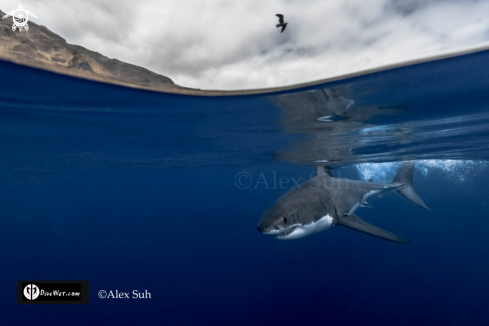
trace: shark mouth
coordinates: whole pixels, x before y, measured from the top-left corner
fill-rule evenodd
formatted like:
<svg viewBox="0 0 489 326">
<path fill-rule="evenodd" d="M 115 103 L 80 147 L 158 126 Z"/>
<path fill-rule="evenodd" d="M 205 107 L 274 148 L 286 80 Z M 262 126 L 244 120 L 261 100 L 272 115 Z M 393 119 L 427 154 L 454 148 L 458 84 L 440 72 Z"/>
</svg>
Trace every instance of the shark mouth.
<svg viewBox="0 0 489 326">
<path fill-rule="evenodd" d="M 292 226 L 294 227 L 291 227 L 280 233 L 276 235 L 276 238 L 284 237 L 290 234 L 296 230 L 297 226 Z"/>
</svg>

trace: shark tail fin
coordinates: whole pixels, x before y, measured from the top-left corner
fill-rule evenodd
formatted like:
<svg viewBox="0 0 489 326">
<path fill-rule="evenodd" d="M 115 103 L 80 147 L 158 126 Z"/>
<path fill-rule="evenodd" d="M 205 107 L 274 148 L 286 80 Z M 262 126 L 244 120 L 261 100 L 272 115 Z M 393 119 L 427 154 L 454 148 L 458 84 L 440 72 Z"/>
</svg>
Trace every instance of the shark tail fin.
<svg viewBox="0 0 489 326">
<path fill-rule="evenodd" d="M 330 167 L 322 166 L 316 166 L 316 175 L 319 176 L 325 176 L 334 177 L 329 168 Z"/>
<path fill-rule="evenodd" d="M 413 185 L 413 177 L 415 166 L 414 161 L 410 161 L 405 163 L 398 171 L 392 182 L 393 183 L 401 183 L 404 185 L 396 191 L 404 197 L 411 201 L 416 205 L 420 207 L 426 209 L 430 210 L 424 203 L 420 197 L 417 193 Z"/>
<path fill-rule="evenodd" d="M 412 241 L 382 229 L 370 224 L 363 220 L 359 217 L 353 214 L 336 218 L 336 224 L 379 238 L 390 241 L 403 244 L 408 244 Z"/>
</svg>

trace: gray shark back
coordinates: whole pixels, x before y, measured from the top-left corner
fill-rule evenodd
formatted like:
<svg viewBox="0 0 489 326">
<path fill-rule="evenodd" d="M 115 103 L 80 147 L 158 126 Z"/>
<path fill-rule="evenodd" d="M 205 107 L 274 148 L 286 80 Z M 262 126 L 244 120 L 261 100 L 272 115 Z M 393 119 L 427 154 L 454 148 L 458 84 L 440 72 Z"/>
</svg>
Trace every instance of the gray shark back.
<svg viewBox="0 0 489 326">
<path fill-rule="evenodd" d="M 336 212 L 335 213 L 339 215 L 348 215 L 353 214 L 358 207 L 371 197 L 390 190 L 397 190 L 404 185 L 400 183 L 378 183 L 368 182 L 346 179 L 330 177 L 327 175 L 319 175 L 310 180 L 312 181 L 316 178 L 316 184 L 319 184 L 326 189 L 335 207 Z"/>
</svg>

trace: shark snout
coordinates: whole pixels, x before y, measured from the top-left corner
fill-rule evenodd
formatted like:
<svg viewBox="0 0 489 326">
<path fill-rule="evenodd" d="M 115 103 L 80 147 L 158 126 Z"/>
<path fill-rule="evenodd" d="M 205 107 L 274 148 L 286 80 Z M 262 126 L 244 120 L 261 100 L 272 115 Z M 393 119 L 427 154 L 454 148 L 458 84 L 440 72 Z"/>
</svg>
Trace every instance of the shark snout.
<svg viewBox="0 0 489 326">
<path fill-rule="evenodd" d="M 260 223 L 257 228 L 257 230 L 261 233 L 266 233 L 270 232 L 271 228 L 261 223 Z"/>
<path fill-rule="evenodd" d="M 267 234 L 274 234 L 279 232 L 279 228 L 271 225 L 268 225 L 264 223 L 259 223 L 257 229 L 260 233 Z"/>
<path fill-rule="evenodd" d="M 284 226 L 271 225 L 267 225 L 260 223 L 257 228 L 259 232 L 263 234 L 270 235 L 275 235 L 294 229 L 299 226 L 301 225 L 299 224 L 295 224 L 284 227 Z"/>
</svg>

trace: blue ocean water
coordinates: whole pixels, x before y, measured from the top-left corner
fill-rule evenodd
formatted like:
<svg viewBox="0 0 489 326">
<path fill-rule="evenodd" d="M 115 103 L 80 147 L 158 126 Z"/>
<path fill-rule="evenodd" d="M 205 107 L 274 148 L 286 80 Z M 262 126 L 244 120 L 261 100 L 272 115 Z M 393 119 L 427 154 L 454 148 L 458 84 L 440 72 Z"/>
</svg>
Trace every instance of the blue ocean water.
<svg viewBox="0 0 489 326">
<path fill-rule="evenodd" d="M 0 228 L 1 267 L 0 325 L 50 324 L 77 325 L 95 324 L 204 325 L 486 325 L 489 317 L 487 310 L 489 211 L 488 138 L 489 75 L 486 51 L 403 67 L 321 84 L 258 95 L 210 97 L 158 93 L 115 86 L 59 75 L 0 61 Z M 411 245 L 394 244 L 341 227 L 296 241 L 280 241 L 257 232 L 256 225 L 266 209 L 297 182 L 309 180 L 316 164 L 332 166 L 335 176 L 379 182 L 391 181 L 401 161 L 417 160 L 414 181 L 419 194 L 431 211 L 421 210 L 391 191 L 368 201 L 373 208 L 360 208 L 356 213 L 369 222 L 411 239 Z M 87 305 L 18 305 L 16 301 L 17 280 L 89 280 L 91 302 Z M 98 291 L 151 292 L 151 299 L 99 299 Z"/>
</svg>

